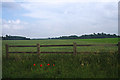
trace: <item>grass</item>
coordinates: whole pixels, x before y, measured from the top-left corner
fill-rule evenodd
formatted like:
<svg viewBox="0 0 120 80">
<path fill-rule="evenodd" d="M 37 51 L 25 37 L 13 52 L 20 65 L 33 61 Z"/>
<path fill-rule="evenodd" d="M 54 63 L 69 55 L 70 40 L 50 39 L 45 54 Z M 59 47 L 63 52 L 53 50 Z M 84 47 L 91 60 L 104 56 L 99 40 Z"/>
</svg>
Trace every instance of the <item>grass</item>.
<svg viewBox="0 0 120 80">
<path fill-rule="evenodd" d="M 90 52 L 94 51 L 98 51 L 100 53 L 96 54 L 78 54 L 75 56 L 74 56 L 71 54 L 41 54 L 39 58 L 36 54 L 10 54 L 10 58 L 8 61 L 5 57 L 5 44 L 14 45 L 35 45 L 38 43 L 47 45 L 50 44 L 54 45 L 55 44 L 73 44 L 73 42 L 76 42 L 78 44 L 116 44 L 118 43 L 118 39 L 116 38 L 107 38 L 105 39 L 78 39 L 60 40 L 5 40 L 2 42 L 3 62 L 2 69 L 3 67 L 3 78 L 118 78 L 118 69 L 120 66 L 118 63 L 118 59 L 119 55 L 117 53 L 117 47 L 77 47 L 77 51 L 90 51 Z M 49 47 L 45 48 L 41 48 L 42 51 L 71 51 L 74 49 L 71 47 Z M 36 48 L 12 48 L 9 50 L 14 51 L 36 51 Z M 42 67 L 39 66 L 42 64 Z M 32 64 L 36 64 L 35 66 Z M 46 64 L 50 64 L 49 66 Z M 52 65 L 55 64 L 55 66 Z M 108 52 L 103 52 L 106 51 Z M 115 53 L 110 53 L 113 52 Z"/>
</svg>

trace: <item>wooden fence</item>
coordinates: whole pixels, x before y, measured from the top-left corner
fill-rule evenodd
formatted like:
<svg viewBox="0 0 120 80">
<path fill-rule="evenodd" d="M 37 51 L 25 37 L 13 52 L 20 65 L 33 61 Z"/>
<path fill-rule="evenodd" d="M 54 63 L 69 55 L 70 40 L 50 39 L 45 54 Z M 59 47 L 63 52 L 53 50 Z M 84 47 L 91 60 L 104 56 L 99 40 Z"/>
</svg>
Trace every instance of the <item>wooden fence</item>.
<svg viewBox="0 0 120 80">
<path fill-rule="evenodd" d="M 85 45 L 87 44 L 83 44 L 79 45 L 81 44 L 76 44 L 74 41 L 72 45 L 39 45 L 41 44 L 33 45 L 10 45 L 6 44 L 6 56 L 7 60 L 9 57 L 9 53 L 29 53 L 41 55 L 39 54 L 44 53 L 45 54 L 50 53 L 54 53 L 52 54 L 56 53 L 56 54 L 60 53 L 67 54 L 72 54 L 76 55 L 78 53 L 82 53 L 80 52 L 77 52 L 76 48 L 78 47 L 76 46 L 118 46 L 118 53 L 120 53 L 120 42 L 117 43 L 119 44 L 89 44 Z M 73 46 L 73 52 L 42 52 L 40 51 L 40 47 L 67 47 L 68 46 Z M 35 52 L 9 52 L 9 47 L 37 47 L 37 51 Z M 82 52 L 83 53 L 89 53 L 91 52 Z M 96 53 L 97 52 L 93 52 L 91 53 Z"/>
</svg>

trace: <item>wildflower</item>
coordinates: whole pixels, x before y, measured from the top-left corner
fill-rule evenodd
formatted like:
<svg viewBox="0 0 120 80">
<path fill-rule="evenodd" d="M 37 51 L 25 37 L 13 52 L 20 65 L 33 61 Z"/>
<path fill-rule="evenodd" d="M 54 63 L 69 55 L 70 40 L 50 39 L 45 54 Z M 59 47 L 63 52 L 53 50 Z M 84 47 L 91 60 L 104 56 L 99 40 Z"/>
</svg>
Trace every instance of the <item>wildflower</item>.
<svg viewBox="0 0 120 80">
<path fill-rule="evenodd" d="M 42 64 L 39 66 L 42 67 Z"/>
<path fill-rule="evenodd" d="M 83 62 L 81 65 L 84 66 Z"/>
<path fill-rule="evenodd" d="M 34 65 L 35 67 L 35 64 Z"/>
</svg>

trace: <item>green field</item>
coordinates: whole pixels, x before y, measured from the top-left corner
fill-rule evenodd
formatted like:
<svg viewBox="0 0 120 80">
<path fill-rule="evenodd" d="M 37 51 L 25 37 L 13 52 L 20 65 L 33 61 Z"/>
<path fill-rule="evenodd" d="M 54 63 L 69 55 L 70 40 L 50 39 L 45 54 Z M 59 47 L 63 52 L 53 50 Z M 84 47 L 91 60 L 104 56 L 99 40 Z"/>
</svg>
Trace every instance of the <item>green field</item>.
<svg viewBox="0 0 120 80">
<path fill-rule="evenodd" d="M 116 38 L 107 38 L 105 39 L 79 39 L 53 40 L 3 40 L 2 43 L 2 50 L 3 62 L 2 69 L 3 67 L 3 72 L 2 74 L 3 78 L 118 78 L 118 67 L 120 66 L 118 63 L 118 58 L 119 56 L 117 52 L 118 51 L 118 47 L 117 46 L 113 47 L 114 46 L 102 47 L 77 47 L 77 51 L 80 52 L 84 52 L 88 51 L 91 52 L 95 52 L 95 51 L 99 54 L 78 54 L 75 56 L 72 54 L 41 54 L 39 58 L 36 54 L 10 54 L 10 56 L 9 60 L 6 60 L 5 48 L 5 44 L 12 45 L 35 45 L 38 43 L 41 45 L 50 45 L 61 44 L 59 45 L 66 44 L 73 44 L 73 42 L 76 42 L 78 44 L 116 44 L 118 43 L 118 39 Z M 63 52 L 61 51 L 71 52 L 73 51 L 73 47 L 43 47 L 39 49 L 42 51 L 58 51 Z M 9 52 L 10 51 L 37 51 L 37 49 L 35 48 L 10 48 Z M 42 64 L 42 67 L 39 66 Z M 35 66 L 32 64 L 36 64 Z M 49 66 L 46 64 L 50 64 Z M 55 64 L 55 66 L 52 65 Z"/>
</svg>

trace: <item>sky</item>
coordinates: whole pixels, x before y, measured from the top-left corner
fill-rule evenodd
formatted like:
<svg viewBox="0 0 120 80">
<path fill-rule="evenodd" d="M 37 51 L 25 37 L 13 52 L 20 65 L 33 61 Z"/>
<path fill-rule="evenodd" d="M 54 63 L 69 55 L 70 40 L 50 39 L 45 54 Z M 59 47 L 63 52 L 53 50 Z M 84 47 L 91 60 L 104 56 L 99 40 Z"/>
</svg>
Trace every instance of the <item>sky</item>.
<svg viewBox="0 0 120 80">
<path fill-rule="evenodd" d="M 91 0 L 60 0 L 50 0 L 52 1 L 46 0 L 36 0 L 38 1 L 32 0 L 24 0 L 20 1 L 16 0 L 5 0 L 7 1 L 0 2 L 1 7 L 0 8 L 2 11 L 0 14 L 2 14 L 2 17 L 0 17 L 0 23 L 2 20 L 2 35 L 7 35 L 5 34 L 11 35 L 15 35 L 24 36 L 32 38 L 41 38 L 56 37 L 61 36 L 76 35 L 80 36 L 81 35 L 94 33 L 103 32 L 113 34 L 118 34 L 118 1 L 114 0 Z"/>
</svg>

